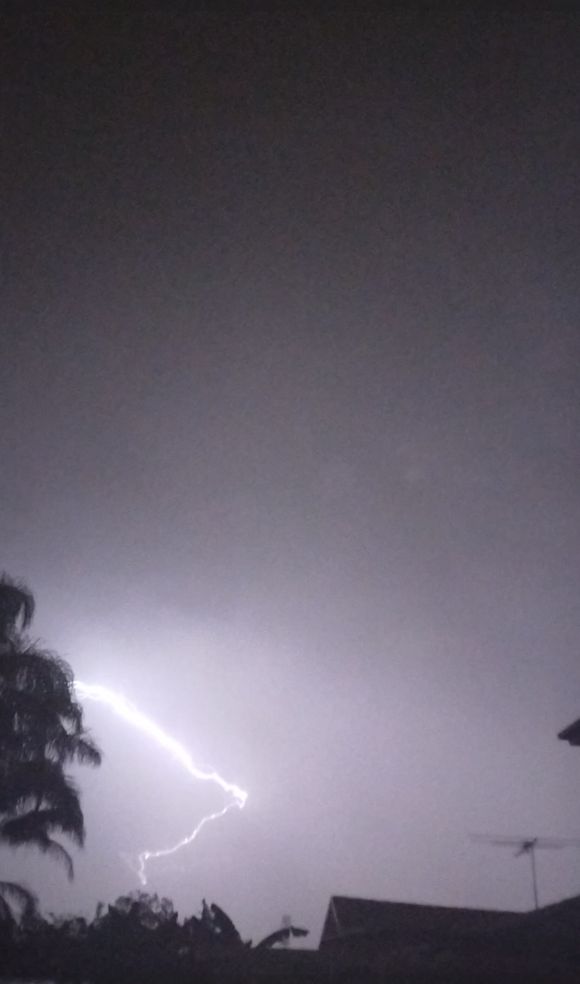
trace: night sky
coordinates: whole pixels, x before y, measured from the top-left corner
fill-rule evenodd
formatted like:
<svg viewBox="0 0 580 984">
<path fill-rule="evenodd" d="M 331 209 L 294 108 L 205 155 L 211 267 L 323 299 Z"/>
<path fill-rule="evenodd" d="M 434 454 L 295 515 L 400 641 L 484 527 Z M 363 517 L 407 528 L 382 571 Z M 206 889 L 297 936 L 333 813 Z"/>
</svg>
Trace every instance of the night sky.
<svg viewBox="0 0 580 984">
<path fill-rule="evenodd" d="M 118 689 L 185 744 L 191 753 L 249 791 L 248 805 L 207 827 L 193 846 L 150 867 L 150 889 L 172 897 L 182 914 L 198 910 L 203 896 L 222 905 L 248 937 L 277 928 L 285 912 L 317 938 L 330 894 L 524 910 L 532 905 L 529 864 L 500 849 L 470 842 L 469 833 L 580 836 L 580 752 L 557 740 L 557 732 L 580 715 L 580 406 L 578 105 L 580 14 L 569 4 L 479 6 L 413 4 L 311 5 L 263 4 L 143 3 L 126 15 L 114 4 L 4 2 L 2 6 L 1 110 L 0 567 L 28 581 L 38 600 L 35 633 L 68 658 L 81 679 Z M 36 888 L 47 911 L 88 911 L 139 885 L 122 855 L 177 840 L 224 797 L 190 783 L 159 748 L 102 707 L 90 705 L 86 717 L 106 756 L 101 770 L 80 773 L 88 835 L 71 887 L 62 869 L 30 852 L 2 852 L 2 870 Z M 580 848 L 538 855 L 541 901 L 580 893 Z"/>
</svg>

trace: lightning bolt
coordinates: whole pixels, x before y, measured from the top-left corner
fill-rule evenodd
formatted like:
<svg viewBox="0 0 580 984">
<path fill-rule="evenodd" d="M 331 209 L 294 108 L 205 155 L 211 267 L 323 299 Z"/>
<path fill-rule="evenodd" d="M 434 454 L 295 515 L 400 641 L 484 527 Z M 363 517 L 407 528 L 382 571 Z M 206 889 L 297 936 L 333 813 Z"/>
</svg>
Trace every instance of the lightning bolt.
<svg viewBox="0 0 580 984">
<path fill-rule="evenodd" d="M 161 747 L 168 751 L 171 755 L 188 773 L 193 779 L 216 784 L 229 798 L 229 802 L 220 810 L 203 817 L 191 833 L 172 846 L 155 850 L 144 850 L 138 854 L 136 873 L 142 885 L 147 885 L 146 865 L 151 860 L 168 856 L 175 853 L 195 840 L 205 825 L 223 816 L 233 808 L 243 809 L 248 797 L 248 793 L 235 784 L 227 781 L 215 770 L 202 769 L 196 765 L 188 751 L 174 738 L 123 696 L 103 686 L 96 684 L 89 684 L 76 680 L 73 687 L 80 700 L 92 700 L 106 705 L 129 724 L 151 737 Z"/>
</svg>

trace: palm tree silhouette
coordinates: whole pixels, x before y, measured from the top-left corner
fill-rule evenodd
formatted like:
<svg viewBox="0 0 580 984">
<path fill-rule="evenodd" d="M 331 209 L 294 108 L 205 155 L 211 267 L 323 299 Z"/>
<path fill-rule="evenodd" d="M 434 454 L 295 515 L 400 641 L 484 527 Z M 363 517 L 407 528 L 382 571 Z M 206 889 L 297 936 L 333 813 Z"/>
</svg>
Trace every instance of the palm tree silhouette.
<svg viewBox="0 0 580 984">
<path fill-rule="evenodd" d="M 0 583 L 0 839 L 11 846 L 33 846 L 64 863 L 69 877 L 73 877 L 73 864 L 69 853 L 53 835 L 62 833 L 80 846 L 85 840 L 84 820 L 77 787 L 65 772 L 66 765 L 75 762 L 98 765 L 102 759 L 99 750 L 84 728 L 82 706 L 75 700 L 72 669 L 64 660 L 27 639 L 24 633 L 30 624 L 34 613 L 34 598 L 27 587 L 2 576 Z M 0 910 L 0 916 L 10 898 L 25 908 L 31 904 L 32 896 L 20 886 L 5 883 Z"/>
</svg>

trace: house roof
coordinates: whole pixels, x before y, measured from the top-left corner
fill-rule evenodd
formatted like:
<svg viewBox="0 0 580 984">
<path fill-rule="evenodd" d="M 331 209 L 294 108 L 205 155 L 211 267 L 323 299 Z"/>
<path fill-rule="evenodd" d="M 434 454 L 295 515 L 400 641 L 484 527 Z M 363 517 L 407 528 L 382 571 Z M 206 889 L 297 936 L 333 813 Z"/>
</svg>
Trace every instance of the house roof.
<svg viewBox="0 0 580 984">
<path fill-rule="evenodd" d="M 568 741 L 572 746 L 580 746 L 580 719 L 565 728 L 558 734 L 558 738 L 562 740 Z"/>
<path fill-rule="evenodd" d="M 330 901 L 321 937 L 320 946 L 353 938 L 375 936 L 398 938 L 456 937 L 508 925 L 521 917 L 519 913 L 490 910 L 469 909 L 408 903 L 371 900 L 338 896 L 333 896 Z"/>
<path fill-rule="evenodd" d="M 573 896 L 530 912 L 517 924 L 517 934 L 528 932 L 535 935 L 550 936 L 555 935 L 559 936 L 572 937 L 580 942 L 580 896 Z"/>
<path fill-rule="evenodd" d="M 486 951 L 507 954 L 512 956 L 523 955 L 534 959 L 573 963 L 577 967 L 580 956 L 580 896 L 575 896 L 524 914 L 511 925 L 497 927 L 493 930 L 478 934 L 476 938 L 479 943 L 490 948 Z"/>
</svg>

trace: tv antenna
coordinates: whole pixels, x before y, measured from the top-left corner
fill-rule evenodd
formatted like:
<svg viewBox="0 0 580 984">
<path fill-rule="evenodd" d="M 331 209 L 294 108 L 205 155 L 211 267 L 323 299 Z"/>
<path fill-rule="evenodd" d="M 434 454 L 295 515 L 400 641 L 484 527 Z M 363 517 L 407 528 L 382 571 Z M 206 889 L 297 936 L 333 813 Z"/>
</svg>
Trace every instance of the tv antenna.
<svg viewBox="0 0 580 984">
<path fill-rule="evenodd" d="M 539 909 L 539 901 L 536 856 L 536 849 L 561 849 L 567 847 L 580 847 L 580 839 L 552 838 L 535 836 L 535 837 L 500 836 L 477 834 L 472 834 L 471 839 L 476 842 L 490 844 L 494 846 L 509 847 L 515 848 L 514 857 L 529 856 L 531 868 L 534 905 L 535 909 Z"/>
</svg>

